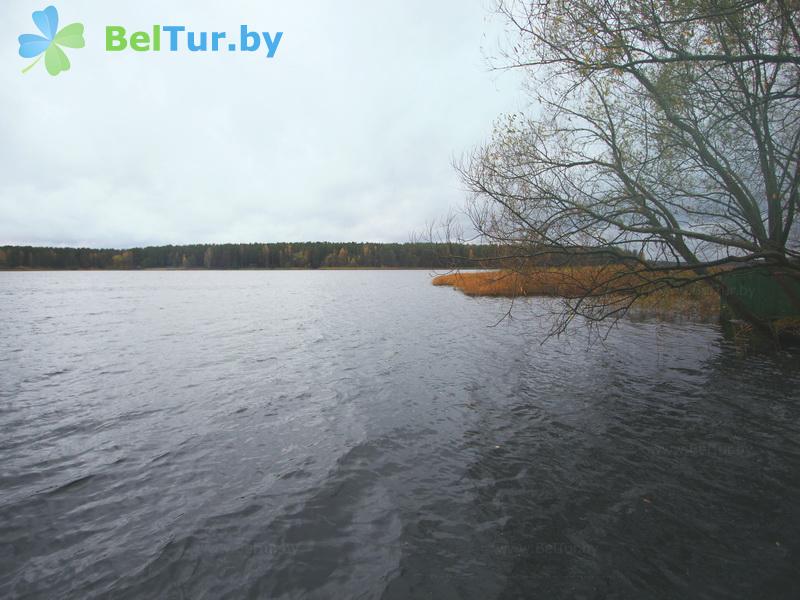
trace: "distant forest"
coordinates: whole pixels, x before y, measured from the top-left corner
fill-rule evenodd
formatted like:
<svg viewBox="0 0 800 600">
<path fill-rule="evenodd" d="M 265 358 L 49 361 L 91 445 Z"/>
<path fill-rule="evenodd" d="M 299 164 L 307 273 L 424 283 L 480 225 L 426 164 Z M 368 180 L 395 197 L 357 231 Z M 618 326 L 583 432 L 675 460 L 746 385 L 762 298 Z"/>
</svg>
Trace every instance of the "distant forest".
<svg viewBox="0 0 800 600">
<path fill-rule="evenodd" d="M 167 246 L 136 248 L 126 250 L 106 249 L 29 247 L 8 246 L 0 247 L 0 269 L 56 269 L 60 270 L 97 269 L 146 269 L 161 268 L 184 269 L 296 269 L 343 268 L 428 268 L 433 269 L 480 266 L 480 261 L 498 256 L 498 247 L 487 245 L 460 245 L 421 243 L 343 243 L 309 242 L 300 243 L 238 244 Z"/>
</svg>

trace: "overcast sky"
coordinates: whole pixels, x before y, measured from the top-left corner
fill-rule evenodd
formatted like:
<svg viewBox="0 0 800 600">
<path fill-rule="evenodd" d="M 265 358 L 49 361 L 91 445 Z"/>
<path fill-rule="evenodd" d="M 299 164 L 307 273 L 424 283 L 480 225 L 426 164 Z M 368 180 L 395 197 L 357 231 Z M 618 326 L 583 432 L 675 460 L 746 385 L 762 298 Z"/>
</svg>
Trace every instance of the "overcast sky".
<svg viewBox="0 0 800 600">
<path fill-rule="evenodd" d="M 86 49 L 67 49 L 73 69 L 53 79 L 42 63 L 23 76 L 20 71 L 33 61 L 18 56 L 18 35 L 37 32 L 30 14 L 50 4 L 46 1 L 3 0 L 0 28 L 0 149 L 0 244 L 73 245 L 116 247 L 171 243 L 333 240 L 338 241 L 405 241 L 428 222 L 463 204 L 464 194 L 451 166 L 452 158 L 486 139 L 497 116 L 524 106 L 516 75 L 489 71 L 488 61 L 503 40 L 503 24 L 490 14 L 491 0 L 314 0 L 299 2 L 292 0 L 131 0 L 127 1 L 63 0 L 53 3 L 59 11 L 61 27 L 76 21 L 86 24 Z M 153 25 L 185 25 L 188 30 L 237 32 L 240 24 L 264 31 L 285 33 L 273 60 L 263 53 L 107 53 L 104 49 L 105 25 L 121 25 L 131 30 L 151 30 Z"/>
</svg>

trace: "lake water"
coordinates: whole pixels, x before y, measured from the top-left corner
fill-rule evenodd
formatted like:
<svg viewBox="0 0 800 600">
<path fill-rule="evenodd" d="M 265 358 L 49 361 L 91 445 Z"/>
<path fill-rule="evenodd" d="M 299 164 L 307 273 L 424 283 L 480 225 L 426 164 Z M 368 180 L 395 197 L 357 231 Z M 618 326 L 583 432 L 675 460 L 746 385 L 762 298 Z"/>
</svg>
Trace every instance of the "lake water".
<svg viewBox="0 0 800 600">
<path fill-rule="evenodd" d="M 797 598 L 800 573 L 800 354 L 745 357 L 711 325 L 622 322 L 603 345 L 587 345 L 583 332 L 541 345 L 549 300 L 517 302 L 513 318 L 491 328 L 509 308 L 506 300 L 468 298 L 451 289 L 433 287 L 427 272 L 122 272 L 0 273 L 0 598 L 320 598 L 542 599 L 681 598 Z"/>
</svg>

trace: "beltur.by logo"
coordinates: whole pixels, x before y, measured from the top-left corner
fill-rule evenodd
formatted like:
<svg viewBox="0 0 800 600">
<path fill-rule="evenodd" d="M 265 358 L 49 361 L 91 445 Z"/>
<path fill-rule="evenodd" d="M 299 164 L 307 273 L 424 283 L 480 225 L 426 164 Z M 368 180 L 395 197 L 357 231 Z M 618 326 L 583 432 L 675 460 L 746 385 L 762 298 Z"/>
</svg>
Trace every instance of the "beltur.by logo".
<svg viewBox="0 0 800 600">
<path fill-rule="evenodd" d="M 154 25 L 151 31 L 136 31 L 129 35 L 123 26 L 106 26 L 106 51 L 116 52 L 128 49 L 138 52 L 160 52 L 162 48 L 162 38 L 166 38 L 165 48 L 173 53 L 184 49 L 190 52 L 217 52 L 222 49 L 232 52 L 256 52 L 263 45 L 267 59 L 274 57 L 283 36 L 283 32 L 276 33 L 252 31 L 245 25 L 241 25 L 237 38 L 228 38 L 227 32 L 201 32 L 187 31 L 186 26 L 172 25 Z"/>
<path fill-rule="evenodd" d="M 161 52 L 162 48 L 169 52 L 187 51 L 191 53 L 216 52 L 227 52 L 254 53 L 260 50 L 268 58 L 274 58 L 284 35 L 283 31 L 265 32 L 241 25 L 238 31 L 229 36 L 227 32 L 213 31 L 193 31 L 182 25 L 153 25 L 150 30 L 129 32 L 125 27 L 118 25 L 105 26 L 105 52 L 116 53 L 128 50 L 136 52 Z M 57 9 L 52 5 L 43 10 L 34 12 L 31 17 L 42 35 L 24 34 L 19 37 L 19 53 L 21 57 L 36 60 L 23 70 L 23 74 L 28 72 L 44 58 L 46 69 L 50 75 L 55 76 L 70 69 L 71 64 L 63 48 L 85 48 L 84 25 L 80 23 L 73 23 L 58 31 L 59 17 Z"/>
<path fill-rule="evenodd" d="M 37 59 L 21 72 L 26 73 L 39 63 L 44 55 L 46 71 L 51 75 L 55 76 L 70 69 L 70 62 L 62 47 L 71 48 L 83 48 L 85 44 L 83 23 L 73 23 L 58 31 L 59 18 L 57 9 L 51 5 L 41 11 L 35 11 L 32 15 L 33 20 L 42 35 L 30 34 L 24 34 L 19 37 L 19 54 L 24 58 L 35 58 Z"/>
</svg>

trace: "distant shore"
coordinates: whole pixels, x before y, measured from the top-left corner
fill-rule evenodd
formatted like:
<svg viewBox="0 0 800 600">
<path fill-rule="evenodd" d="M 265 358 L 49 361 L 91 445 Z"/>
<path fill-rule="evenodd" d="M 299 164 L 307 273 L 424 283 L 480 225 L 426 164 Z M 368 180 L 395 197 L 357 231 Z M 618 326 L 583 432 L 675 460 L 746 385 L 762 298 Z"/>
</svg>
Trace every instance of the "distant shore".
<svg viewBox="0 0 800 600">
<path fill-rule="evenodd" d="M 11 270 L 264 270 L 375 269 L 428 269 L 473 268 L 488 260 L 494 260 L 500 251 L 497 246 L 471 244 L 342 242 L 314 242 L 280 243 L 205 244 L 154 246 L 126 249 L 17 246 L 0 246 L 0 269 Z"/>
<path fill-rule="evenodd" d="M 317 268 L 303 267 L 262 268 L 258 267 L 224 268 L 202 268 L 158 267 L 136 268 L 29 268 L 25 267 L 9 268 L 0 267 L 0 272 L 198 272 L 211 271 L 215 272 L 228 271 L 256 271 L 260 272 L 279 271 L 289 272 L 294 271 L 415 271 L 438 272 L 451 270 L 443 267 L 321 267 Z M 487 270 L 481 267 L 461 267 L 458 271 L 477 272 Z"/>
</svg>

